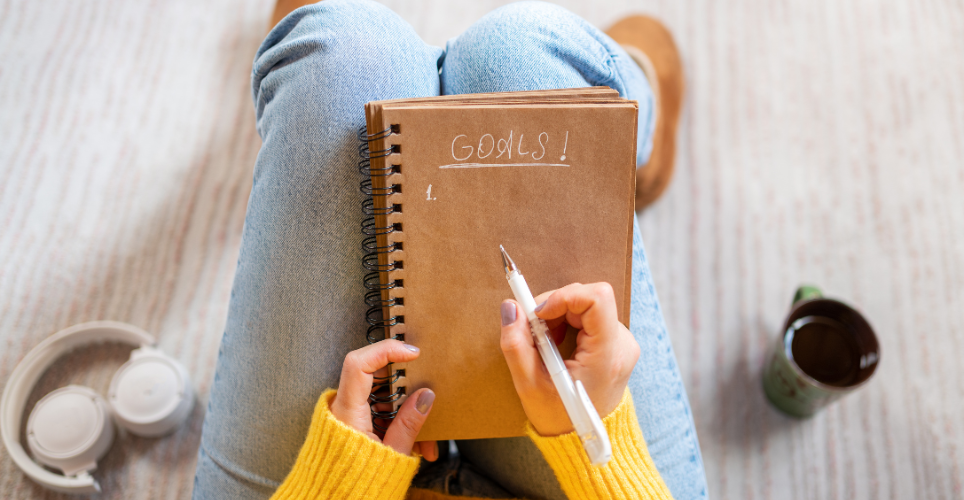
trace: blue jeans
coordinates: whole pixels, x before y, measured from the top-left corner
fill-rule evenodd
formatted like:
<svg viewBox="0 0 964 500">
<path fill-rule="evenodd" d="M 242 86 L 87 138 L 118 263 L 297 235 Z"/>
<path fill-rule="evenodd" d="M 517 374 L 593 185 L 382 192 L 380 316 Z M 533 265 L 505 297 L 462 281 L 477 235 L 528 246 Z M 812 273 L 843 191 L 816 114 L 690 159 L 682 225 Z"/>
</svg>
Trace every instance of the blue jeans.
<svg viewBox="0 0 964 500">
<path fill-rule="evenodd" d="M 406 23 L 387 8 L 366 0 L 330 0 L 295 11 L 271 31 L 255 56 L 252 80 L 258 130 L 264 142 L 257 160 L 228 315 L 201 440 L 194 491 L 195 498 L 267 498 L 286 476 L 305 438 L 316 399 L 325 388 L 337 386 L 345 354 L 366 344 L 361 260 L 360 205 L 357 129 L 364 124 L 363 105 L 371 100 L 451 94 L 607 85 L 640 103 L 639 162 L 645 164 L 651 150 L 654 115 L 653 95 L 642 72 L 609 37 L 563 8 L 531 1 L 509 5 L 490 13 L 442 49 L 426 45 Z M 639 421 L 655 464 L 677 500 L 707 497 L 703 466 L 691 414 L 636 225 L 634 231 L 631 330 L 643 351 L 629 382 Z M 511 494 L 533 498 L 565 498 L 551 470 L 528 437 L 458 442 L 461 461 Z"/>
</svg>

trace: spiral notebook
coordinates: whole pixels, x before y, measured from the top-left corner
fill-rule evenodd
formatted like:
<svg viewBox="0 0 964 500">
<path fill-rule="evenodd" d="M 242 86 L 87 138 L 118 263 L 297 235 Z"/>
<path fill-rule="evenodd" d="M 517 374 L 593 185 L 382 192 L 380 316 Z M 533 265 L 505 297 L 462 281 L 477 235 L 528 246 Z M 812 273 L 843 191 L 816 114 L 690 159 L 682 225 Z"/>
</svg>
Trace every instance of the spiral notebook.
<svg viewBox="0 0 964 500">
<path fill-rule="evenodd" d="M 511 297 L 499 251 L 500 243 L 511 253 L 535 295 L 574 282 L 609 281 L 616 293 L 619 318 L 628 327 L 635 178 L 637 104 L 606 87 L 562 90 L 461 95 L 371 102 L 366 107 L 367 128 L 359 132 L 364 201 L 364 262 L 369 342 L 395 337 L 422 348 L 419 358 L 411 363 L 391 365 L 385 377 L 377 377 L 371 400 L 376 429 L 383 430 L 407 395 L 426 386 L 437 393 L 432 412 L 420 433 L 419 440 L 469 439 L 522 436 L 526 419 L 500 347 L 500 302 Z M 572 351 L 574 333 L 570 331 L 561 349 L 564 356 Z"/>
</svg>

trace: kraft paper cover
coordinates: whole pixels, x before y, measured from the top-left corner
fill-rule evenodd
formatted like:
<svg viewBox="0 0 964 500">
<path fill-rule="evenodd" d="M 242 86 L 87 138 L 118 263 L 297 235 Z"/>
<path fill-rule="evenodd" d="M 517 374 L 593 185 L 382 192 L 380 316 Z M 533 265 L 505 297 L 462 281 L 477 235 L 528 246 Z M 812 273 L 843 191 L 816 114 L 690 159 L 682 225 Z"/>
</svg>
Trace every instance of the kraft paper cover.
<svg viewBox="0 0 964 500">
<path fill-rule="evenodd" d="M 418 360 L 392 367 L 406 371 L 396 386 L 405 386 L 408 394 L 427 386 L 437 393 L 432 412 L 420 434 L 418 440 L 470 439 L 521 436 L 526 418 L 500 348 L 500 302 L 513 296 L 504 275 L 499 249 L 501 243 L 512 256 L 535 295 L 572 283 L 610 282 L 615 291 L 620 320 L 628 326 L 636 158 L 636 102 L 614 97 L 612 91 L 601 94 L 583 91 L 564 100 L 550 92 L 512 93 L 507 98 L 463 96 L 461 104 L 446 97 L 369 103 L 369 133 L 397 125 L 397 133 L 372 144 L 372 150 L 396 146 L 398 153 L 371 161 L 375 169 L 385 164 L 398 165 L 399 174 L 373 179 L 376 186 L 399 186 L 386 201 L 402 211 L 379 219 L 379 225 L 400 223 L 379 245 L 402 241 L 402 249 L 383 257 L 381 262 L 402 261 L 401 269 L 381 275 L 403 284 L 389 293 L 404 300 L 404 306 L 392 307 L 388 314 L 405 318 L 391 330 L 422 350 Z M 375 198 L 380 206 L 386 198 Z"/>
</svg>

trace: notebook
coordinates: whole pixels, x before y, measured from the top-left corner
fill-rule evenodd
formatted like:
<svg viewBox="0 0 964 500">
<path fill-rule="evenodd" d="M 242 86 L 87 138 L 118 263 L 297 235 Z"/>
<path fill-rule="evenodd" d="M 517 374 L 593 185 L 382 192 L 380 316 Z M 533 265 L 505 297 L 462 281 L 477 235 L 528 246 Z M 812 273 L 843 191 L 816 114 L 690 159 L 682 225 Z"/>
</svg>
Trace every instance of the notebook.
<svg viewBox="0 0 964 500">
<path fill-rule="evenodd" d="M 376 381 L 371 400 L 375 429 L 383 431 L 407 395 L 425 386 L 437 393 L 431 414 L 419 434 L 418 440 L 472 439 L 522 436 L 526 419 L 500 347 L 500 302 L 513 296 L 505 278 L 499 248 L 500 243 L 512 255 L 535 295 L 574 282 L 609 282 L 615 290 L 619 319 L 628 326 L 635 180 L 637 104 L 606 87 L 449 96 L 369 102 L 365 107 L 367 127 L 359 132 L 365 219 L 363 223 L 365 280 L 369 342 L 395 337 L 420 348 L 420 356 L 414 362 L 393 364 Z M 572 352 L 575 335 L 571 330 L 561 349 L 564 356 Z"/>
</svg>

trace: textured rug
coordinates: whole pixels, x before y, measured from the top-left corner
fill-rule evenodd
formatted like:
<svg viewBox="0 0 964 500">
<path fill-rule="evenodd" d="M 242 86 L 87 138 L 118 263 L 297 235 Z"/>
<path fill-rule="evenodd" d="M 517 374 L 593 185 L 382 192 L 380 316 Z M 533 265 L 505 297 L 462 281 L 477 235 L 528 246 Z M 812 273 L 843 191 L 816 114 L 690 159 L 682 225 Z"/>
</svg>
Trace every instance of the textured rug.
<svg viewBox="0 0 964 500">
<path fill-rule="evenodd" d="M 648 12 L 662 18 L 677 36 L 687 73 L 688 92 L 682 121 L 677 176 L 664 198 L 640 216 L 653 270 L 696 420 L 713 499 L 963 499 L 964 416 L 964 146 L 964 4 L 957 1 L 707 1 L 562 1 L 566 7 L 603 28 L 627 13 Z M 33 345 L 65 326 L 98 318 L 127 321 L 155 333 L 162 348 L 188 365 L 200 398 L 189 423 L 170 437 L 154 440 L 121 436 L 97 472 L 105 491 L 98 498 L 189 498 L 199 433 L 227 307 L 253 165 L 260 143 L 254 128 L 249 86 L 250 65 L 273 7 L 271 0 L 195 1 L 32 2 L 0 0 L 0 340 L 0 383 Z M 811 282 L 860 308 L 874 325 L 882 343 L 882 364 L 871 384 L 807 421 L 789 419 L 767 406 L 758 378 L 767 348 L 774 340 L 797 284 Z M 396 1 L 387 2 L 430 43 L 441 45 L 501 2 Z M 31 401 L 70 381 L 104 389 L 128 348 L 88 348 L 63 359 L 44 376 Z M 60 498 L 31 483 L 0 451 L 0 498 Z"/>
</svg>

